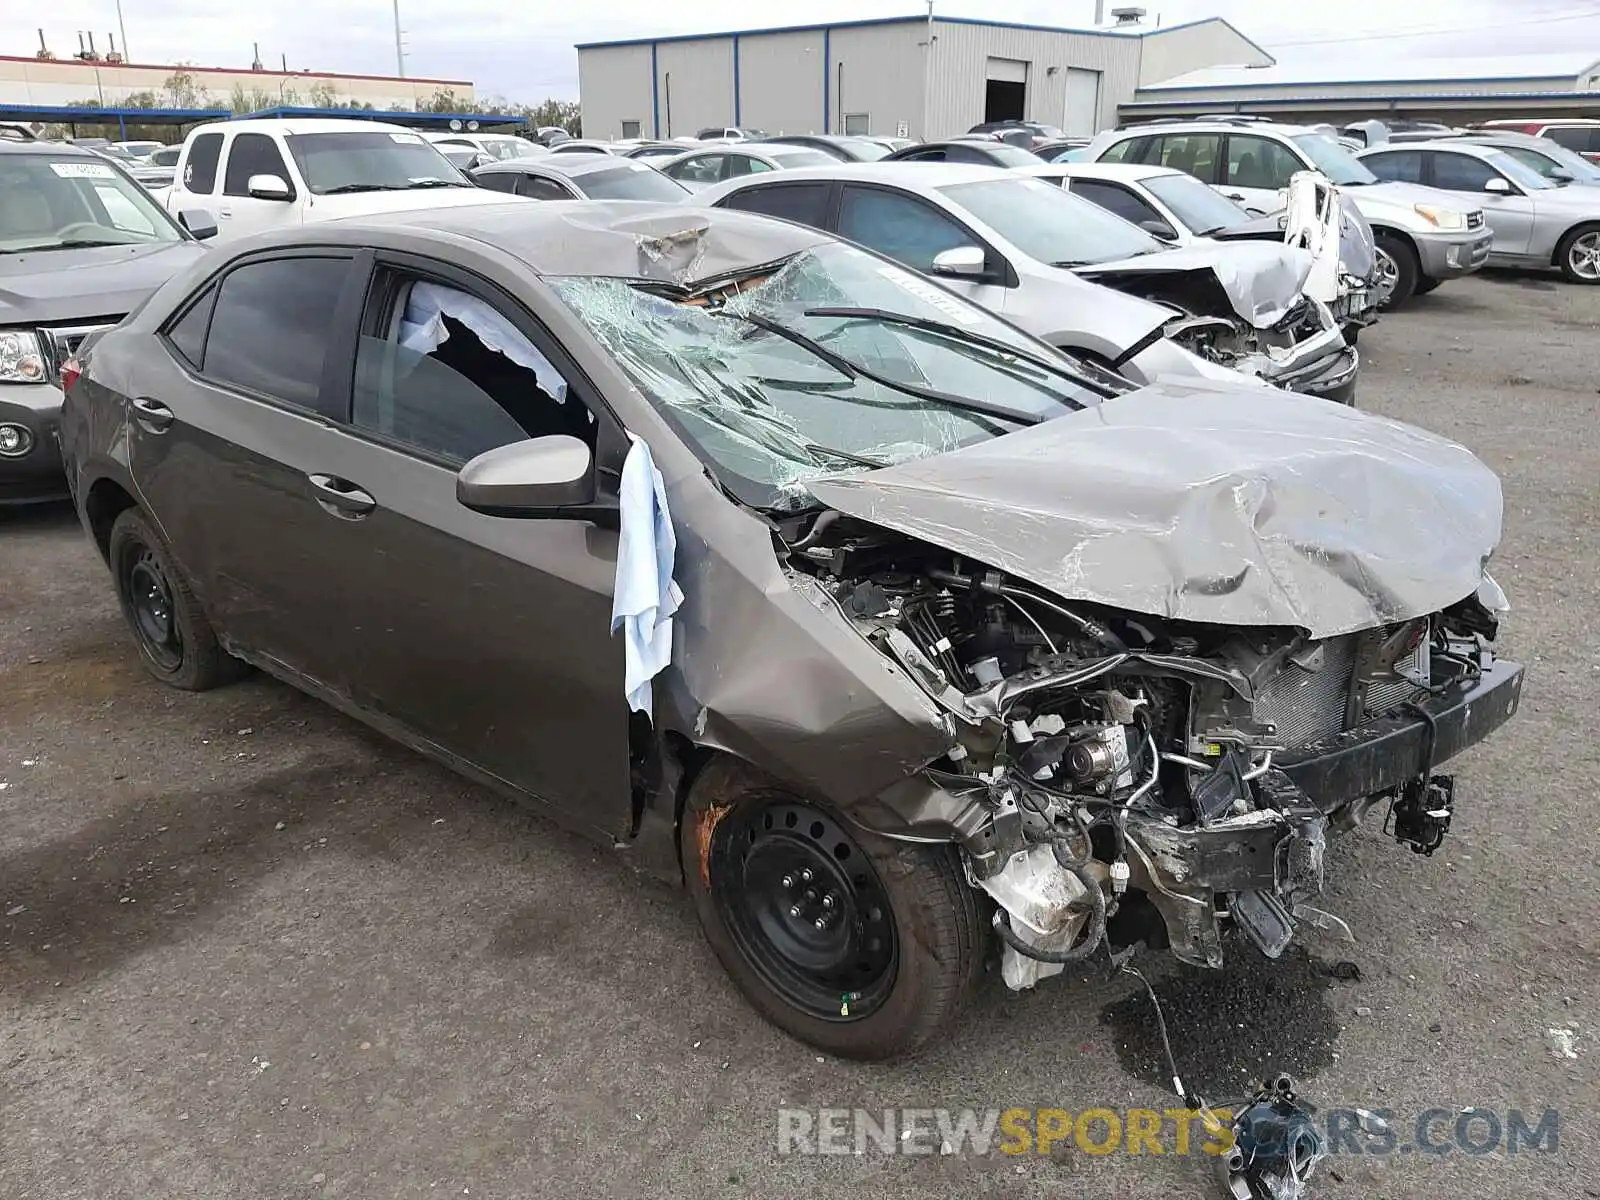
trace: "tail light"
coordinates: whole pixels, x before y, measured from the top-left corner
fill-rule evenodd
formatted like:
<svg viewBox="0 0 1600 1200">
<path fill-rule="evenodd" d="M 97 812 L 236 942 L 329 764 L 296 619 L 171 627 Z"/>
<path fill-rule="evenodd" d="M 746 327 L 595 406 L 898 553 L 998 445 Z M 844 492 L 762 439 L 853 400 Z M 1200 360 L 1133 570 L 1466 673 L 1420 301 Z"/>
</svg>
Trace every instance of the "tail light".
<svg viewBox="0 0 1600 1200">
<path fill-rule="evenodd" d="M 70 357 L 61 365 L 59 373 L 59 384 L 63 392 L 69 391 L 79 378 L 82 372 L 82 365 L 76 357 Z"/>
</svg>

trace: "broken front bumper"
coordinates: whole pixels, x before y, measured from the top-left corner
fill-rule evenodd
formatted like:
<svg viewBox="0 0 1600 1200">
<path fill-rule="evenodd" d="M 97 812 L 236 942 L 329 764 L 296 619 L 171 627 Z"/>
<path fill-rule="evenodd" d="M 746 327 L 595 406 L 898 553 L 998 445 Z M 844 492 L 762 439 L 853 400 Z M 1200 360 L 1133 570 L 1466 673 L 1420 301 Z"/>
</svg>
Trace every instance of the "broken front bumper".
<svg viewBox="0 0 1600 1200">
<path fill-rule="evenodd" d="M 1298 392 L 1314 395 L 1348 405 L 1354 405 L 1357 375 L 1360 363 L 1358 351 L 1352 346 L 1345 346 L 1339 351 L 1316 362 L 1268 379 L 1274 385 Z"/>
<path fill-rule="evenodd" d="M 1325 917 L 1308 904 L 1321 890 L 1327 828 L 1348 828 L 1375 803 L 1431 773 L 1433 767 L 1486 737 L 1513 715 L 1520 702 L 1523 666 L 1497 661 L 1472 680 L 1457 684 L 1409 709 L 1286 752 L 1261 781 L 1262 798 L 1270 808 L 1183 829 L 1148 814 L 1130 814 L 1127 828 L 1133 884 L 1142 887 L 1163 917 L 1173 953 L 1186 962 L 1213 967 L 1222 966 L 1217 896 L 1232 896 L 1232 915 L 1268 953 L 1280 950 L 1297 918 L 1317 922 Z"/>
</svg>

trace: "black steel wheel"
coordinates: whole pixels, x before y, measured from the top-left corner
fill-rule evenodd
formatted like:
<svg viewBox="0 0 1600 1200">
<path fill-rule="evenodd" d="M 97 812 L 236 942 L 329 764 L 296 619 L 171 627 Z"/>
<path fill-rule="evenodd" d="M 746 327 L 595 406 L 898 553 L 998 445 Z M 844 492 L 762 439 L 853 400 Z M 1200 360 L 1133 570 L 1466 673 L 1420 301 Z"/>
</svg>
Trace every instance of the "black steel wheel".
<svg viewBox="0 0 1600 1200">
<path fill-rule="evenodd" d="M 979 917 L 977 895 L 962 875 L 951 846 L 892 841 L 858 828 L 825 805 L 802 798 L 733 759 L 717 759 L 697 775 L 680 822 L 679 845 L 685 880 L 707 939 L 737 986 L 764 1017 L 800 1040 L 841 1057 L 876 1060 L 898 1057 L 918 1049 L 954 1019 L 977 982 L 986 930 Z"/>
<path fill-rule="evenodd" d="M 748 806 L 719 823 L 712 837 L 710 880 L 712 897 L 734 940 L 765 984 L 791 1005 L 821 1020 L 859 1021 L 878 1008 L 893 985 L 897 958 L 895 932 L 889 913 L 889 900 L 874 866 L 849 832 L 829 815 L 810 805 L 795 802 Z"/>
<path fill-rule="evenodd" d="M 210 624 L 167 547 L 145 515 L 136 508 L 129 508 L 116 517 L 107 544 L 107 559 L 124 616 L 135 637 L 143 663 L 153 676 L 172 686 L 185 690 L 207 690 L 239 676 L 245 666 L 221 649 Z"/>
</svg>

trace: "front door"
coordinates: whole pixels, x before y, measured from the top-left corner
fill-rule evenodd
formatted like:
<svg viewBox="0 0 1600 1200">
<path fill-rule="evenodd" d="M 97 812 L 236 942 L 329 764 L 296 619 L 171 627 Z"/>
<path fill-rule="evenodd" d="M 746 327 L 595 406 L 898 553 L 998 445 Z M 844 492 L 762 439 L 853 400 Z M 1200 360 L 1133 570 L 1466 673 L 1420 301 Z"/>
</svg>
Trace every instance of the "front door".
<svg viewBox="0 0 1600 1200">
<path fill-rule="evenodd" d="M 950 215 L 918 197 L 879 186 L 846 184 L 841 190 L 836 230 L 840 236 L 865 246 L 922 273 L 931 274 L 935 257 L 944 251 L 960 247 L 978 246 L 994 254 L 974 233 Z M 940 276 L 940 282 L 977 304 L 997 313 L 1003 313 L 1010 291 L 996 281 Z M 997 281 L 1006 265 L 997 260 L 989 264 Z"/>
<path fill-rule="evenodd" d="M 1285 192 L 1294 173 L 1307 168 L 1300 158 L 1280 141 L 1260 135 L 1229 133 L 1217 188 L 1225 196 L 1254 214 L 1260 215 L 1280 211 L 1286 206 Z"/>
<path fill-rule="evenodd" d="M 342 652 L 354 699 L 477 767 L 611 835 L 626 835 L 631 816 L 623 644 L 609 632 L 618 535 L 580 520 L 490 518 L 456 503 L 456 470 L 479 453 L 533 436 L 566 433 L 596 444 L 599 405 L 558 347 L 512 300 L 445 265 L 381 260 L 358 345 L 350 426 L 329 444 L 321 470 L 349 482 L 372 502 L 355 522 L 326 518 L 332 532 L 353 531 L 353 552 L 339 577 L 348 624 Z"/>
<path fill-rule="evenodd" d="M 298 223 L 301 208 L 294 178 L 275 139 L 265 133 L 243 132 L 234 134 L 228 142 L 223 163 L 220 213 L 228 221 L 231 233 L 241 236 L 265 230 Z M 290 199 L 266 199 L 250 195 L 249 181 L 256 176 L 273 176 L 290 186 Z"/>
<path fill-rule="evenodd" d="M 1528 255 L 1535 222 L 1535 200 L 1490 163 L 1471 155 L 1442 151 L 1429 151 L 1430 186 L 1450 193 L 1458 199 L 1464 209 L 1481 208 L 1493 236 L 1491 254 L 1517 257 Z M 1499 180 L 1511 189 L 1509 194 L 1485 191 L 1492 180 Z"/>
</svg>

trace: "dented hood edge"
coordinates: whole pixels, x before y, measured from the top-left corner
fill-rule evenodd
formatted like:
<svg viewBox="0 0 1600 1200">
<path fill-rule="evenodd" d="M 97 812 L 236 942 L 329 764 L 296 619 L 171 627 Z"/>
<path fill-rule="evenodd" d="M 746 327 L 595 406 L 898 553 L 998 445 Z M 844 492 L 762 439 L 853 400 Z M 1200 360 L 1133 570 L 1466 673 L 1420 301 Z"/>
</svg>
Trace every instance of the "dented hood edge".
<svg viewBox="0 0 1600 1200">
<path fill-rule="evenodd" d="M 1238 242 L 1227 244 L 1197 242 L 1191 246 L 1076 268 L 1075 273 L 1092 280 L 1103 280 L 1107 277 L 1209 271 L 1223 289 L 1235 314 L 1258 329 L 1270 328 L 1282 320 L 1300 300 L 1314 263 L 1309 252 L 1280 243 Z"/>
</svg>

